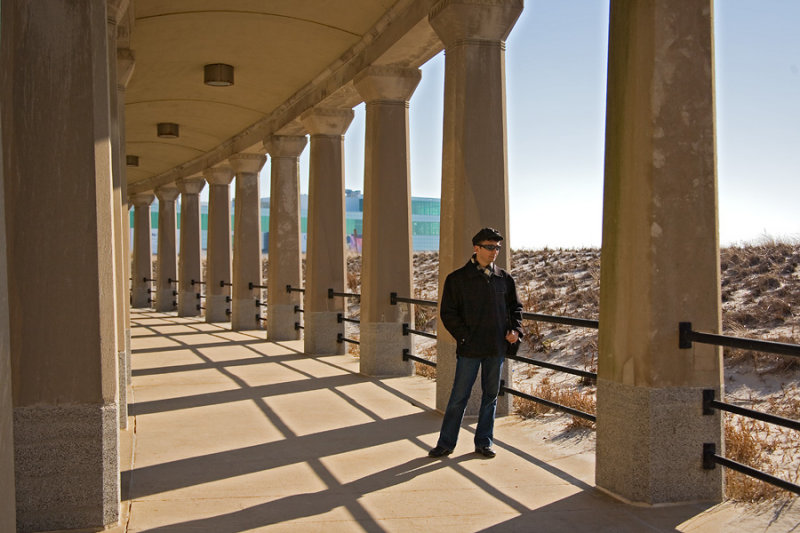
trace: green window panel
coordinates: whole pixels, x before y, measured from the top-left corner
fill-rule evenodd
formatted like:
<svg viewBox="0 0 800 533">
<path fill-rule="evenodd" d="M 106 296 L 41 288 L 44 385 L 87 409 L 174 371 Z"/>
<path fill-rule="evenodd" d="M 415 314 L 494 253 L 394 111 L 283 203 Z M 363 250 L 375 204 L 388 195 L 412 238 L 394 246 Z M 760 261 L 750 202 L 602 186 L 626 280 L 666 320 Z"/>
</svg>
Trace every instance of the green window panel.
<svg viewBox="0 0 800 533">
<path fill-rule="evenodd" d="M 437 236 L 440 234 L 440 227 L 439 222 L 435 222 L 429 221 L 430 222 L 413 221 L 412 224 L 412 235 Z"/>
</svg>

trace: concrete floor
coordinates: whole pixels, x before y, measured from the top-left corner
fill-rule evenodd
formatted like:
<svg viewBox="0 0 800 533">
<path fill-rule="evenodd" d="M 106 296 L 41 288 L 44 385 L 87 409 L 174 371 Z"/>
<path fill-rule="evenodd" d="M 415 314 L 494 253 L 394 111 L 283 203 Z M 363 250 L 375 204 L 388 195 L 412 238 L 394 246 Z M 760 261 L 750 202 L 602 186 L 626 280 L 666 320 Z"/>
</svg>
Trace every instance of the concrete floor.
<svg viewBox="0 0 800 533">
<path fill-rule="evenodd" d="M 425 456 L 436 440 L 442 416 L 433 409 L 435 382 L 417 377 L 373 379 L 358 375 L 358 360 L 352 356 L 304 356 L 301 341 L 269 343 L 263 331 L 231 332 L 226 325 L 135 309 L 132 318 L 132 356 L 133 378 L 130 428 L 121 434 L 123 521 L 113 532 L 368 531 L 461 531 L 580 531 L 625 532 L 660 531 L 789 531 L 800 522 L 800 506 L 790 506 L 780 515 L 724 504 L 717 506 L 693 505 L 647 508 L 623 504 L 594 488 L 594 454 L 544 442 L 535 425 L 512 416 L 497 420 L 497 458 L 489 460 L 472 453 L 472 423 L 466 423 L 454 454 L 440 461 Z"/>
</svg>

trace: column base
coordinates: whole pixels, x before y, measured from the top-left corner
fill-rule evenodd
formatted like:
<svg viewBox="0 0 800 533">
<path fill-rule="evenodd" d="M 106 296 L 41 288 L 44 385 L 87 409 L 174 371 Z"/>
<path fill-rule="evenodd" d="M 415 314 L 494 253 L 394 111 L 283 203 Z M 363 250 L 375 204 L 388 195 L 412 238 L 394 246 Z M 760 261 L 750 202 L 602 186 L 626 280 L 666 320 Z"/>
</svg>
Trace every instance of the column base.
<svg viewBox="0 0 800 533">
<path fill-rule="evenodd" d="M 455 343 L 438 341 L 437 345 L 436 390 L 436 409 L 443 413 L 447 405 L 454 380 L 457 359 Z M 472 390 L 465 412 L 465 417 L 477 416 L 480 408 L 481 394 L 481 378 L 479 373 Z M 498 397 L 496 411 L 496 416 L 506 416 L 512 412 L 512 397 L 507 394 Z M 511 374 L 509 360 L 505 360 L 501 373 L 501 379 L 507 384 L 511 384 Z"/>
<path fill-rule="evenodd" d="M 225 295 L 207 295 L 205 309 L 206 322 L 210 323 L 217 322 L 231 322 L 231 315 L 227 312 L 230 308 L 230 302 L 225 300 L 229 297 Z M 256 312 L 254 307 L 254 313 Z"/>
<path fill-rule="evenodd" d="M 360 325 L 360 373 L 369 376 L 381 377 L 390 376 L 408 376 L 413 374 L 414 367 L 413 360 L 402 361 L 403 348 L 413 351 L 413 344 L 410 335 L 402 335 L 402 323 L 362 323 Z"/>
<path fill-rule="evenodd" d="M 156 311 L 161 312 L 171 312 L 176 310 L 176 303 L 177 297 L 173 295 L 173 291 L 170 287 L 170 289 L 165 289 L 158 291 L 157 295 L 156 306 Z"/>
<path fill-rule="evenodd" d="M 233 331 L 253 330 L 258 329 L 259 323 L 256 319 L 256 315 L 260 313 L 260 308 L 255 305 L 256 299 L 252 297 L 238 300 L 234 299 L 231 303 L 231 327 Z"/>
<path fill-rule="evenodd" d="M 178 316 L 183 317 L 193 317 L 201 315 L 201 310 L 197 309 L 197 305 L 201 303 L 201 300 L 197 298 L 197 292 L 183 292 L 179 294 L 178 301 Z"/>
<path fill-rule="evenodd" d="M 132 307 L 137 308 L 151 308 L 150 295 L 146 288 L 134 288 L 132 292 Z"/>
<path fill-rule="evenodd" d="M 85 528 L 102 528 L 117 523 L 120 517 L 120 495 L 118 445 L 118 411 L 116 405 L 102 405 L 38 406 L 14 408 L 14 428 L 17 528 L 22 531 L 44 531 Z"/>
<path fill-rule="evenodd" d="M 345 343 L 337 343 L 337 335 L 340 333 L 344 334 L 344 323 L 337 323 L 337 312 L 317 312 L 313 313 L 305 312 L 304 317 L 305 328 L 304 331 L 304 352 L 308 354 L 319 355 L 325 355 L 342 354 L 346 353 L 346 348 Z"/>
<path fill-rule="evenodd" d="M 656 389 L 626 385 L 605 380 L 598 380 L 597 399 L 596 483 L 599 488 L 625 501 L 649 505 L 697 502 L 720 502 L 723 498 L 723 475 L 721 466 L 709 471 L 702 468 L 703 442 L 713 442 L 721 449 L 722 421 L 718 410 L 712 415 L 702 415 L 702 388 L 678 388 Z"/>
<path fill-rule="evenodd" d="M 280 341 L 300 340 L 300 330 L 295 329 L 295 322 L 302 323 L 301 314 L 294 312 L 294 305 L 284 305 L 273 305 L 269 307 L 267 327 L 268 334 L 267 335 L 268 340 L 277 342 Z"/>
</svg>

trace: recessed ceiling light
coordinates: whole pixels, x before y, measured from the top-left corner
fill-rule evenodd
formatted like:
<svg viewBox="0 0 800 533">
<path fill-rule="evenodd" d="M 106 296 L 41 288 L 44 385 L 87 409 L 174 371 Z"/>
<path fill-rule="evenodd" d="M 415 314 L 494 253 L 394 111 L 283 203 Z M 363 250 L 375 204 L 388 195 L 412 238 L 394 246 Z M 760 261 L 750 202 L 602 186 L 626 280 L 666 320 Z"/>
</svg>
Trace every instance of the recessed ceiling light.
<svg viewBox="0 0 800 533">
<path fill-rule="evenodd" d="M 204 66 L 204 82 L 206 85 L 218 87 L 230 86 L 234 84 L 234 69 L 231 65 L 219 63 L 209 64 Z"/>
<path fill-rule="evenodd" d="M 139 165 L 139 156 L 135 155 L 126 155 L 126 165 L 132 167 L 138 167 Z"/>
<path fill-rule="evenodd" d="M 166 138 L 171 139 L 179 137 L 179 125 L 174 123 L 157 123 L 157 136 L 160 138 Z"/>
</svg>

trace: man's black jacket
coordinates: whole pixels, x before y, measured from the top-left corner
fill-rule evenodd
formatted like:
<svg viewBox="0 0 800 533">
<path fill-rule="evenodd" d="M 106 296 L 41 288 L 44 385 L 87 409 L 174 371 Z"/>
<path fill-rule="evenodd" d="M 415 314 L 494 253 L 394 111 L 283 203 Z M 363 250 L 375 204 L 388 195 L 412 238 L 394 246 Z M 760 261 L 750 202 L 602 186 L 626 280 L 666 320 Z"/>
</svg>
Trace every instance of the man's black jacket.
<svg viewBox="0 0 800 533">
<path fill-rule="evenodd" d="M 448 275 L 445 281 L 440 311 L 442 323 L 455 339 L 457 343 L 457 355 L 471 357 L 502 356 L 506 354 L 509 343 L 504 339 L 508 330 L 517 330 L 521 334 L 522 306 L 517 295 L 514 279 L 504 270 L 493 265 L 493 274 L 489 277 L 479 271 L 476 264 L 469 260 L 466 265 Z"/>
</svg>

